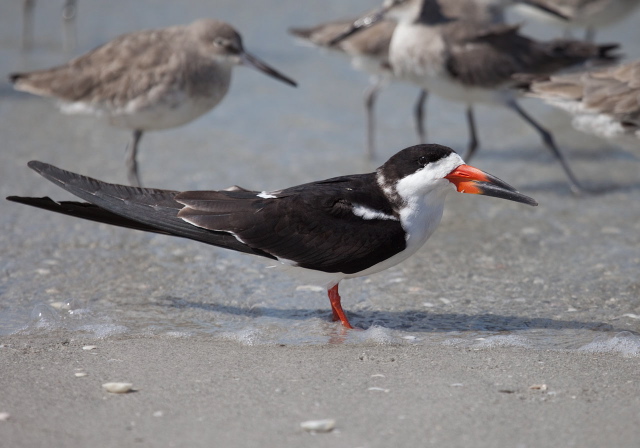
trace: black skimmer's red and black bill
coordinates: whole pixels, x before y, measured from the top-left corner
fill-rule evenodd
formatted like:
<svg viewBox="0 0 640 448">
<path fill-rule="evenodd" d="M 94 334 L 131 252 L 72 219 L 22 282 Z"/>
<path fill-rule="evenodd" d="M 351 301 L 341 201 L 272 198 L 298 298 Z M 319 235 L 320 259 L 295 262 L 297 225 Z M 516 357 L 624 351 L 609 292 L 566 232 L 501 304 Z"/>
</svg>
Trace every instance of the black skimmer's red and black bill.
<svg viewBox="0 0 640 448">
<path fill-rule="evenodd" d="M 345 327 L 352 328 L 341 306 L 338 285 L 341 280 L 376 273 L 400 263 L 418 250 L 432 234 L 441 220 L 446 195 L 453 191 L 497 197 L 536 206 L 535 200 L 518 192 L 500 179 L 468 165 L 451 148 L 434 144 L 409 147 L 397 153 L 373 173 L 342 176 L 269 192 L 252 191 L 239 188 L 217 191 L 175 191 L 133 187 L 111 184 L 66 171 L 38 161 L 29 162 L 29 166 L 47 179 L 87 202 L 56 202 L 48 198 L 8 197 L 9 200 L 77 217 L 129 228 L 182 237 L 233 250 L 267 258 L 289 267 L 309 280 L 327 287 L 334 320 L 340 320 Z"/>
</svg>

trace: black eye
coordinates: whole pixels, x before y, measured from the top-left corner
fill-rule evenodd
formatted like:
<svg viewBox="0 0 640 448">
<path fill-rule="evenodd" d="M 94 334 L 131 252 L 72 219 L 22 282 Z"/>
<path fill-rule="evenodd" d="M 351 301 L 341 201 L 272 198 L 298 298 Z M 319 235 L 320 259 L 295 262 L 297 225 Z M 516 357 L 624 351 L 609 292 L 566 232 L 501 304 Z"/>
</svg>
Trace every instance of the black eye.
<svg viewBox="0 0 640 448">
<path fill-rule="evenodd" d="M 221 47 L 224 47 L 226 43 L 224 39 L 220 38 L 217 38 L 213 40 L 214 45 Z"/>
<path fill-rule="evenodd" d="M 422 167 L 426 166 L 428 163 L 427 157 L 423 156 L 421 156 L 418 160 L 418 165 Z"/>
</svg>

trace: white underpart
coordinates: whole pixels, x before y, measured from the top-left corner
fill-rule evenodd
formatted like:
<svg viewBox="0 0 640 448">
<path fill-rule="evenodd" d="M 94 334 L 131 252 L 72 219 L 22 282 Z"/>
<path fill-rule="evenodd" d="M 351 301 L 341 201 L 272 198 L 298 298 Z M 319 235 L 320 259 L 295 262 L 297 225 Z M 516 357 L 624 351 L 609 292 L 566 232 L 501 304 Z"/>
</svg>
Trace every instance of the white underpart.
<svg viewBox="0 0 640 448">
<path fill-rule="evenodd" d="M 377 210 L 372 209 L 358 204 L 354 204 L 352 210 L 355 215 L 360 217 L 366 220 L 393 220 L 398 221 L 398 218 L 392 215 L 389 215 Z"/>
<path fill-rule="evenodd" d="M 374 76 L 380 76 L 388 82 L 393 74 L 390 69 L 383 66 L 380 58 L 372 57 L 363 54 L 351 56 L 351 64 L 354 69 L 366 72 Z"/>
<path fill-rule="evenodd" d="M 268 266 L 291 276 L 305 284 L 316 285 L 328 289 L 334 286 L 344 279 L 349 277 L 343 273 L 329 273 L 295 266 L 295 263 L 285 260 L 279 260 L 279 264 Z"/>
<path fill-rule="evenodd" d="M 623 127 L 612 117 L 584 107 L 583 102 L 572 100 L 550 100 L 547 102 L 565 110 L 574 116 L 573 124 L 575 128 L 581 131 L 605 138 L 614 138 L 625 133 Z"/>
<path fill-rule="evenodd" d="M 514 94 L 506 88 L 493 88 L 467 87 L 451 77 L 446 67 L 447 47 L 441 35 L 435 29 L 419 24 L 400 22 L 397 26 L 392 37 L 390 45 L 390 62 L 397 77 L 403 80 L 417 85 L 437 95 L 450 100 L 471 105 L 476 103 L 495 104 L 505 104 Z"/>
<path fill-rule="evenodd" d="M 213 75 L 216 79 L 207 93 L 202 92 L 196 95 L 190 95 L 176 84 L 170 85 L 160 83 L 134 98 L 121 104 L 117 104 L 111 101 L 75 102 L 61 102 L 59 106 L 62 113 L 93 115 L 99 118 L 106 118 L 112 126 L 129 129 L 138 129 L 144 131 L 166 129 L 183 125 L 190 122 L 206 113 L 218 104 L 224 98 L 229 88 L 233 64 L 225 63 L 220 65 Z"/>
<path fill-rule="evenodd" d="M 572 123 L 573 127 L 577 130 L 619 143 L 627 147 L 637 147 L 640 136 L 640 131 L 631 127 L 625 127 L 614 117 L 610 115 L 601 113 L 599 111 L 585 107 L 581 101 L 571 99 L 555 98 L 543 98 L 548 103 L 566 111 L 573 116 Z"/>
<path fill-rule="evenodd" d="M 273 199 L 278 197 L 273 194 L 269 192 L 263 191 L 256 196 L 265 199 Z"/>
<path fill-rule="evenodd" d="M 579 114 L 574 117 L 572 123 L 575 128 L 581 131 L 592 134 L 607 139 L 625 141 L 625 138 L 632 138 L 637 146 L 640 142 L 638 140 L 639 137 L 637 129 L 635 132 L 626 128 L 616 119 L 606 114 Z"/>
</svg>

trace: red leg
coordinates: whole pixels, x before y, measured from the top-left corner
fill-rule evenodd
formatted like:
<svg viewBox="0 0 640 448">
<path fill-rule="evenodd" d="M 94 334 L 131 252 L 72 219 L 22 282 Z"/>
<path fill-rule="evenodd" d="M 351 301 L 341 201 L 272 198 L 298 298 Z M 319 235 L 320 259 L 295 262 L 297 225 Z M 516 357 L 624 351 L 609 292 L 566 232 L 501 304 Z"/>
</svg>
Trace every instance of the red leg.
<svg viewBox="0 0 640 448">
<path fill-rule="evenodd" d="M 353 329 L 346 316 L 342 308 L 341 304 L 341 300 L 340 296 L 338 292 L 338 284 L 337 284 L 328 290 L 328 294 L 332 309 L 333 316 L 333 320 L 336 321 L 340 320 L 342 322 L 343 326 L 349 329 Z"/>
</svg>

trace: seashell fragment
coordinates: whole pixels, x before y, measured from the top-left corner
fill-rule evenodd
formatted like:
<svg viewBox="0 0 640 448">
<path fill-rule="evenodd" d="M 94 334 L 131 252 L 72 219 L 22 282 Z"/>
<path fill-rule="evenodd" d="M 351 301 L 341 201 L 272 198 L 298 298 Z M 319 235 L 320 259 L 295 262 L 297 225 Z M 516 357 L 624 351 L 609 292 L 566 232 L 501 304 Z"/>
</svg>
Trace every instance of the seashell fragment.
<svg viewBox="0 0 640 448">
<path fill-rule="evenodd" d="M 103 389 L 108 392 L 116 394 L 121 394 L 126 393 L 131 391 L 133 386 L 131 383 L 110 382 L 102 384 Z"/>
<path fill-rule="evenodd" d="M 334 419 L 326 419 L 322 420 L 311 420 L 300 423 L 301 428 L 307 431 L 312 432 L 330 432 L 335 428 L 336 422 Z"/>
</svg>

